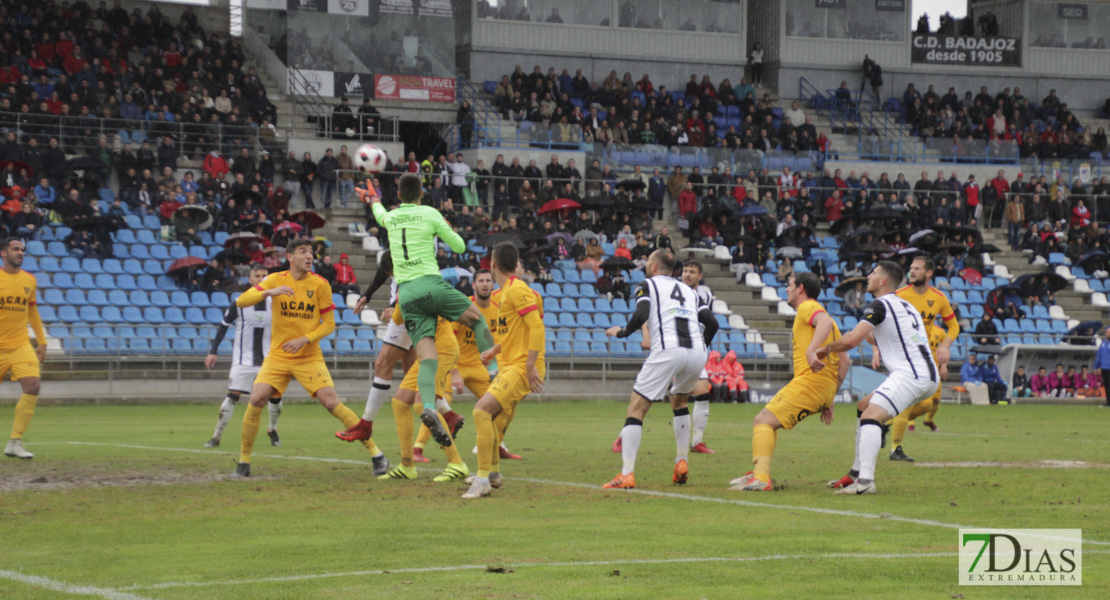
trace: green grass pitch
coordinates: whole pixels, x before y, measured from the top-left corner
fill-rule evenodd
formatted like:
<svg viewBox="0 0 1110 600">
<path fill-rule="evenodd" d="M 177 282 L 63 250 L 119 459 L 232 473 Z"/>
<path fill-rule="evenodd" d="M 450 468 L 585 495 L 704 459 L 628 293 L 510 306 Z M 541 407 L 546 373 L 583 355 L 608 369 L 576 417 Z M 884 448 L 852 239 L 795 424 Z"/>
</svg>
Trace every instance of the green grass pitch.
<svg viewBox="0 0 1110 600">
<path fill-rule="evenodd" d="M 228 481 L 237 454 L 242 405 L 217 450 L 202 449 L 216 418 L 217 402 L 209 406 L 41 407 L 25 440 L 34 461 L 0 461 L 0 598 L 39 599 L 90 597 L 118 599 L 484 598 L 1107 598 L 1110 587 L 1110 409 L 1082 406 L 941 407 L 938 432 L 908 432 L 904 448 L 918 463 L 893 463 L 880 453 L 876 496 L 839 497 L 826 490 L 824 482 L 844 474 L 852 459 L 854 407 L 838 404 L 832 427 L 811 418 L 792 431 L 780 431 L 771 473 L 784 488 L 774 493 L 728 493 L 726 482 L 750 469 L 751 420 L 760 406 L 714 404 L 705 440 L 718 454 L 692 456 L 690 482 L 681 488 L 670 483 L 674 446 L 669 407 L 657 405 L 647 417 L 634 492 L 600 490 L 620 469 L 620 458 L 608 449 L 625 419 L 623 402 L 527 403 L 521 406 L 506 443 L 525 460 L 504 462 L 505 487 L 478 501 L 461 501 L 464 484 L 433 484 L 431 477 L 446 464 L 442 452 L 432 447 L 418 481 L 372 481 L 366 451 L 331 436 L 341 425 L 316 404 L 287 405 L 279 427 L 285 445 L 274 449 L 260 432 L 250 481 Z M 1083 528 L 1085 557 L 1082 588 L 958 586 L 957 531 L 960 527 Z M 399 459 L 392 417 L 387 409 L 376 424 L 375 439 L 393 460 Z M 458 441 L 472 470 L 474 430 L 468 422 Z M 929 466 L 922 464 L 975 462 L 1006 463 L 1002 466 Z M 1078 468 L 1044 467 L 1045 460 L 1086 462 Z M 11 406 L 0 409 L 0 423 L 10 423 Z M 455 408 L 467 418 L 473 405 L 460 402 Z"/>
</svg>

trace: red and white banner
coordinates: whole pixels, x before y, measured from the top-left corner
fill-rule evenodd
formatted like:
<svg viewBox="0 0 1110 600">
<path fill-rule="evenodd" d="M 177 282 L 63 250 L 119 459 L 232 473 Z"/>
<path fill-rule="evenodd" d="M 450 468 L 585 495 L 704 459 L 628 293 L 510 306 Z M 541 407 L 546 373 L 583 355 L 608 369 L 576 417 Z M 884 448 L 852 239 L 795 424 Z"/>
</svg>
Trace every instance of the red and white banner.
<svg viewBox="0 0 1110 600">
<path fill-rule="evenodd" d="M 439 102 L 455 102 L 456 98 L 455 91 L 455 78 L 417 76 L 399 75 L 375 75 L 375 98 L 381 99 L 409 100 Z"/>
</svg>

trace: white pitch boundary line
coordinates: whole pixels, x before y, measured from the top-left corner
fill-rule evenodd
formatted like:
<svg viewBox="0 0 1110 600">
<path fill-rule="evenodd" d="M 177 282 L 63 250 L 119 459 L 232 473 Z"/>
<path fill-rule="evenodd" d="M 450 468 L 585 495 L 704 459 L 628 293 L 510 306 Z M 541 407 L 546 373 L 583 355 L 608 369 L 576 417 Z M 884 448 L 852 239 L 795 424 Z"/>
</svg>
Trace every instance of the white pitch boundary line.
<svg viewBox="0 0 1110 600">
<path fill-rule="evenodd" d="M 30 575 L 15 571 L 5 570 L 0 570 L 0 578 L 28 585 L 34 587 L 42 588 L 63 593 L 99 597 L 108 600 L 150 600 L 150 599 L 123 591 L 112 589 L 70 584 L 65 582 L 51 579 L 45 577 Z"/>
<path fill-rule="evenodd" d="M 838 553 L 758 556 L 746 557 L 697 557 L 662 559 L 636 559 L 595 561 L 500 563 L 444 566 L 436 567 L 389 569 L 310 574 L 239 580 L 188 582 L 168 582 L 156 584 L 128 586 L 120 590 L 148 590 L 172 588 L 246 585 L 303 581 L 330 578 L 396 574 L 414 574 L 476 570 L 484 570 L 491 566 L 513 569 L 532 567 L 572 567 L 700 563 L 704 562 L 731 563 L 788 560 L 843 559 L 890 559 L 952 557 L 959 556 L 954 552 L 934 552 L 930 553 L 879 554 L 875 553 Z"/>
<path fill-rule="evenodd" d="M 955 529 L 984 529 L 982 528 L 927 519 L 919 519 L 899 516 L 888 513 L 879 514 L 819 507 L 757 502 L 732 498 L 721 498 L 652 490 L 631 489 L 605 493 L 623 493 L 673 499 L 735 505 L 750 507 L 792 510 L 832 515 L 871 519 L 889 520 L 919 525 Z M 229 452 L 184 448 L 163 447 L 123 444 L 69 441 L 59 444 L 118 447 L 147 450 L 209 454 L 234 454 Z M 505 479 L 545 485 L 582 488 L 597 491 L 603 491 L 599 485 L 523 477 L 505 477 Z M 365 461 L 319 457 L 266 454 L 270 458 L 283 458 L 299 460 L 364 465 L 370 465 Z M 1110 541 L 1084 539 L 1085 544 L 1110 546 Z"/>
</svg>

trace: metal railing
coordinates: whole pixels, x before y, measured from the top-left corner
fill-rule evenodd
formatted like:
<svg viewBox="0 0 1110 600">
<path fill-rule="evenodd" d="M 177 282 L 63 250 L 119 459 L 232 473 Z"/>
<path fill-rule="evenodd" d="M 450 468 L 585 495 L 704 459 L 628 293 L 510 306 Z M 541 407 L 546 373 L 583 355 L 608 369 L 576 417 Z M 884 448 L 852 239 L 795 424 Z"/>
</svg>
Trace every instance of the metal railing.
<svg viewBox="0 0 1110 600">
<path fill-rule="evenodd" d="M 0 112 L 0 132 L 15 132 L 18 139 L 39 138 L 39 147 L 46 147 L 48 138 L 55 137 L 65 152 L 81 154 L 96 147 L 101 137 L 113 140 L 117 138 L 123 143 L 130 143 L 137 147 L 144 141 L 150 141 L 153 152 L 168 136 L 181 157 L 200 159 L 214 148 L 219 148 L 225 156 L 232 157 L 243 147 L 253 150 L 266 150 L 278 156 L 284 155 L 288 140 L 275 132 L 274 136 L 263 135 L 260 127 L 249 125 L 230 125 L 222 123 L 193 123 L 111 118 L 62 116 L 6 112 Z M 116 150 L 111 145 L 108 150 Z"/>
</svg>

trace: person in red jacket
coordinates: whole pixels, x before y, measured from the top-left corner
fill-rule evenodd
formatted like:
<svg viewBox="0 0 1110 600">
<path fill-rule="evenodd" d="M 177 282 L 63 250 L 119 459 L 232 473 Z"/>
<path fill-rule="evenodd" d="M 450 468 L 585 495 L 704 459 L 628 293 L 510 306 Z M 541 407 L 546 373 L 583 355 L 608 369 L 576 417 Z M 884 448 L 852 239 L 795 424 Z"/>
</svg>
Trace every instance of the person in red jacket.
<svg viewBox="0 0 1110 600">
<path fill-rule="evenodd" d="M 183 205 L 171 196 L 171 199 L 160 204 L 158 208 L 161 221 L 163 225 L 170 225 L 173 221 L 173 213 Z"/>
<path fill-rule="evenodd" d="M 832 195 L 824 202 L 824 206 L 826 213 L 826 219 L 830 224 L 842 218 L 845 207 L 843 200 L 841 198 L 841 192 L 839 189 L 833 191 Z"/>
<path fill-rule="evenodd" d="M 688 218 L 691 214 L 697 212 L 697 196 L 693 189 L 693 183 L 686 183 L 684 189 L 679 193 L 678 200 L 679 214 Z"/>
<path fill-rule="evenodd" d="M 220 154 L 219 149 L 213 148 L 211 152 L 205 157 L 203 164 L 203 169 L 213 180 L 223 180 L 224 176 L 229 172 L 229 167 L 227 161 Z"/>
<path fill-rule="evenodd" d="M 81 71 L 87 62 L 82 55 L 80 47 L 74 47 L 72 51 L 73 53 L 64 59 L 64 68 L 67 74 L 73 76 Z"/>
<path fill-rule="evenodd" d="M 340 255 L 339 263 L 336 266 L 336 285 L 334 288 L 336 292 L 344 296 L 351 293 L 358 293 L 357 280 L 355 273 L 349 262 L 349 255 L 345 253 Z"/>
<path fill-rule="evenodd" d="M 974 175 L 969 173 L 967 182 L 964 186 L 965 203 L 970 215 L 977 219 L 981 218 L 980 203 L 980 189 Z"/>
</svg>

